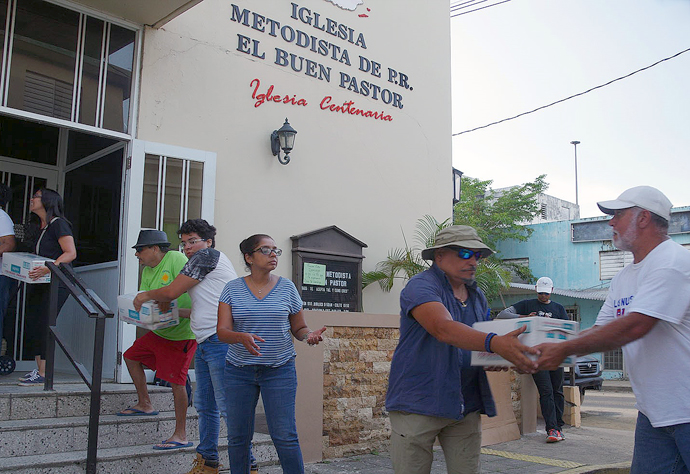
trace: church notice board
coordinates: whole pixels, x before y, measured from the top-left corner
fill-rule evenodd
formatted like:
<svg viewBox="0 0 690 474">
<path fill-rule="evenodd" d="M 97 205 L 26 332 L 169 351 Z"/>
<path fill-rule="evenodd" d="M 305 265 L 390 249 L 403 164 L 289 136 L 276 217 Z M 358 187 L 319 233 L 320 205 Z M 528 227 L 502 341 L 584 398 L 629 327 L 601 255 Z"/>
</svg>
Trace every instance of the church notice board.
<svg viewBox="0 0 690 474">
<path fill-rule="evenodd" d="M 360 264 L 356 262 L 342 261 L 311 257 L 304 257 L 302 261 L 303 278 L 301 288 L 301 293 L 304 304 L 304 309 L 309 310 L 336 311 L 359 311 L 359 280 L 358 275 Z"/>
<path fill-rule="evenodd" d="M 346 312 L 362 312 L 362 250 L 366 244 L 336 226 L 332 225 L 297 235 L 291 236 L 292 246 L 293 280 L 304 303 L 304 310 L 312 310 Z"/>
</svg>

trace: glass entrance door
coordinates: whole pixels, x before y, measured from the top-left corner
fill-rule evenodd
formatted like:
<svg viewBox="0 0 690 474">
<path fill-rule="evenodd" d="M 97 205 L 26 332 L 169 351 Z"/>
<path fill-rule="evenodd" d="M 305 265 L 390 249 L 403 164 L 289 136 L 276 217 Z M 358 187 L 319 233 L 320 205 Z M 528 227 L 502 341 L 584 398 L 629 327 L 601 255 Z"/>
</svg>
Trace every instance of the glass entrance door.
<svg viewBox="0 0 690 474">
<path fill-rule="evenodd" d="M 126 201 L 124 232 L 121 249 L 123 267 L 120 286 L 122 294 L 135 293 L 139 287 L 139 264 L 132 248 L 136 243 L 139 231 L 143 228 L 165 230 L 173 249 L 179 244 L 177 230 L 186 219 L 202 218 L 213 224 L 214 214 L 216 159 L 215 153 L 134 139 L 131 146 L 131 158 L 126 175 L 125 195 Z M 124 383 L 132 382 L 128 372 L 121 362 L 121 354 L 132 345 L 137 336 L 137 327 L 130 324 L 120 322 L 118 342 L 118 358 L 117 381 Z M 190 376 L 194 377 L 194 373 L 190 369 Z"/>
<path fill-rule="evenodd" d="M 24 238 L 24 226 L 28 223 L 29 215 L 29 201 L 34 191 L 44 187 L 55 189 L 57 187 L 58 175 L 57 171 L 43 168 L 35 165 L 27 165 L 5 157 L 0 157 L 0 182 L 9 185 L 12 191 L 12 199 L 4 209 L 9 215 L 15 225 L 15 233 L 20 251 Z M 32 328 L 25 328 L 25 295 L 26 283 L 20 283 L 17 292 L 10 298 L 10 307 L 5 317 L 3 336 L 6 342 L 6 355 L 13 357 L 17 364 L 17 371 L 29 371 L 36 367 L 33 358 L 24 361 L 23 352 L 23 343 L 26 332 Z"/>
</svg>

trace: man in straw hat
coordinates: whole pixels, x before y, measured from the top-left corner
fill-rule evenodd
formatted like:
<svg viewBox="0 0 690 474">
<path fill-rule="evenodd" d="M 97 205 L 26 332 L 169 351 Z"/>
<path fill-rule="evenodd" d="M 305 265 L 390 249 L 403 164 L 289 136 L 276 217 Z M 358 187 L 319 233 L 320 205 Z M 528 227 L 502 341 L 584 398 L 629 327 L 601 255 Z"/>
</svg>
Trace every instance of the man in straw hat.
<svg viewBox="0 0 690 474">
<path fill-rule="evenodd" d="M 482 242 L 473 227 L 458 225 L 445 228 L 437 234 L 435 245 L 422 251 L 422 258 L 433 261 L 431 268 L 410 279 L 400 296 L 401 308 L 400 339 L 392 360 L 386 403 L 391 423 L 391 456 L 396 474 L 409 473 L 421 474 L 430 472 L 433 457 L 432 446 L 437 436 L 444 451 L 448 472 L 480 473 L 481 414 L 497 415 L 484 368 L 470 366 L 470 350 L 496 352 L 527 374 L 535 372 L 537 366 L 523 352 L 537 354 L 534 350 L 520 343 L 517 337 L 525 328 L 500 336 L 471 329 L 472 323 L 489 319 L 488 302 L 474 280 L 478 260 L 494 252 Z"/>
<path fill-rule="evenodd" d="M 554 369 L 566 356 L 608 351 L 622 347 L 638 410 L 631 474 L 655 474 L 688 473 L 690 468 L 690 378 L 685 372 L 690 365 L 690 252 L 669 238 L 668 231 L 672 204 L 660 190 L 647 186 L 637 186 L 624 191 L 616 200 L 598 202 L 599 210 L 614 217 L 608 223 L 613 229 L 613 242 L 616 247 L 633 253 L 633 263 L 626 266 L 612 279 L 608 295 L 599 313 L 594 327 L 582 332 L 578 338 L 557 344 L 543 344 L 535 347 L 543 352 L 537 363 L 545 369 Z"/>
</svg>

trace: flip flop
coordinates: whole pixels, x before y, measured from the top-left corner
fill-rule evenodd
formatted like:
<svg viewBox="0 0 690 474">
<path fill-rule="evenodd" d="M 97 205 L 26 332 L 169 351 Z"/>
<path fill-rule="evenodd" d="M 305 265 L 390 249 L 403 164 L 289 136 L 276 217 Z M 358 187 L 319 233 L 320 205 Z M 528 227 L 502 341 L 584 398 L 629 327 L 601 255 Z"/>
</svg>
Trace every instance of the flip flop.
<svg viewBox="0 0 690 474">
<path fill-rule="evenodd" d="M 118 416 L 150 416 L 157 415 L 160 413 L 159 412 L 155 410 L 151 412 L 145 412 L 141 410 L 131 407 L 129 407 L 115 414 Z M 130 413 L 126 413 L 129 409 Z"/>
<path fill-rule="evenodd" d="M 190 447 L 194 444 L 191 442 L 183 443 L 175 441 L 163 441 L 162 443 L 153 446 L 153 450 L 171 450 Z"/>
</svg>

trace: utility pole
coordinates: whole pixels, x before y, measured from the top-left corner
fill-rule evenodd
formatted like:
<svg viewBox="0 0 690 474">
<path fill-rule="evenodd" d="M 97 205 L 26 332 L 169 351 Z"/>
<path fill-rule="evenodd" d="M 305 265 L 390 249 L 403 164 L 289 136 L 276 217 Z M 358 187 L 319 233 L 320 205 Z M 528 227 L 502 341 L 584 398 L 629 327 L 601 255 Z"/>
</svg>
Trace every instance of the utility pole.
<svg viewBox="0 0 690 474">
<path fill-rule="evenodd" d="M 578 188 L 578 176 L 577 155 L 577 146 L 581 142 L 576 140 L 569 142 L 574 146 L 575 168 L 575 191 L 576 205 L 580 206 L 579 205 Z"/>
</svg>

